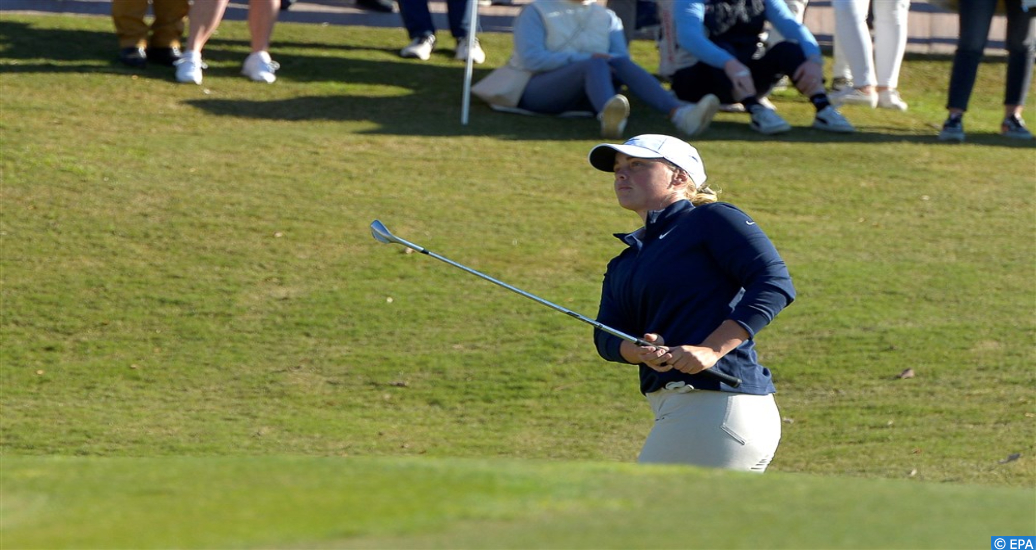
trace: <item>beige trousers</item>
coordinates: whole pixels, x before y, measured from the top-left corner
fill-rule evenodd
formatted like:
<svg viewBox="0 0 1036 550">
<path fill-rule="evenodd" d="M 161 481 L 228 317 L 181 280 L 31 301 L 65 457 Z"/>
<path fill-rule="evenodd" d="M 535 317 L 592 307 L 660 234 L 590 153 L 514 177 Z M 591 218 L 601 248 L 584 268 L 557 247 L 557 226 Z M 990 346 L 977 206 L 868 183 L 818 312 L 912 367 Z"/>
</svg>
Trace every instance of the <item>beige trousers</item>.
<svg viewBox="0 0 1036 550">
<path fill-rule="evenodd" d="M 663 463 L 693 465 L 763 473 L 773 457 L 781 437 L 781 419 L 773 395 L 752 395 L 727 392 L 694 390 L 688 387 L 673 389 L 663 389 L 646 395 L 656 419 L 637 461 L 643 463 Z"/>
<path fill-rule="evenodd" d="M 120 48 L 135 47 L 145 48 L 149 46 L 157 48 L 180 47 L 180 39 L 185 27 L 185 21 L 189 8 L 188 0 L 126 0 L 112 0 L 112 18 Z M 145 20 L 149 3 L 153 3 L 154 19 L 150 26 Z"/>
</svg>

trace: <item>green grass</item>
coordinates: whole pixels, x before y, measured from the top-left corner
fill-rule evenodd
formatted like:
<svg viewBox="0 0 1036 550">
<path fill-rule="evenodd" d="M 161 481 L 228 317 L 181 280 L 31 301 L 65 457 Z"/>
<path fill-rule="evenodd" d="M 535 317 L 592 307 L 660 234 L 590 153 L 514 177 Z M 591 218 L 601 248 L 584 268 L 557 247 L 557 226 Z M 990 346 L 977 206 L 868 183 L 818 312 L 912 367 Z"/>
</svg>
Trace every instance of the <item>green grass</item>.
<svg viewBox="0 0 1036 550">
<path fill-rule="evenodd" d="M 4 548 L 570 548 L 972 548 L 984 546 L 991 536 L 1031 531 L 1036 507 L 1029 490 L 945 484 L 918 484 L 889 480 L 829 479 L 789 474 L 758 475 L 614 463 L 390 458 L 263 457 L 259 458 L 18 458 L 4 460 Z"/>
<path fill-rule="evenodd" d="M 227 21 L 205 53 L 211 68 L 202 87 L 176 85 L 167 67 L 136 73 L 113 64 L 115 44 L 107 18 L 5 15 L 0 22 L 0 298 L 4 547 L 203 547 L 336 546 L 478 546 L 485 521 L 502 534 L 493 544 L 580 546 L 563 528 L 568 517 L 596 526 L 613 546 L 651 546 L 643 525 L 657 516 L 641 476 L 688 476 L 699 495 L 733 494 L 709 522 L 736 521 L 745 501 L 793 527 L 749 532 L 788 547 L 925 547 L 924 537 L 970 547 L 1008 527 L 1033 534 L 1036 523 L 1003 525 L 989 518 L 996 502 L 1032 501 L 1036 478 L 1035 356 L 1036 148 L 998 137 L 1003 60 L 983 64 L 967 118 L 968 142 L 958 147 L 936 143 L 950 62 L 942 57 L 911 57 L 901 79 L 909 113 L 844 109 L 861 131 L 848 137 L 809 130 L 810 106 L 787 92 L 774 101 L 796 129 L 780 139 L 752 134 L 743 115 L 723 114 L 696 144 L 722 197 L 748 210 L 773 239 L 790 266 L 800 298 L 758 337 L 762 360 L 774 371 L 785 430 L 777 457 L 764 479 L 631 467 L 651 421 L 631 368 L 602 362 L 593 350 L 588 327 L 431 259 L 374 242 L 367 227 L 377 217 L 400 236 L 579 312 L 594 315 L 604 266 L 620 247 L 610 233 L 634 229 L 637 217 L 616 207 L 608 178 L 585 164 L 585 154 L 599 141 L 594 121 L 501 115 L 475 102 L 468 127 L 459 125 L 462 68 L 445 49 L 425 64 L 398 59 L 402 30 L 281 24 L 276 28 L 274 56 L 283 65 L 275 86 L 257 85 L 236 74 L 248 47 L 245 25 Z M 434 500 L 429 517 L 401 510 L 389 526 L 361 519 L 347 529 L 334 523 L 357 512 L 348 498 L 350 478 L 380 480 L 379 467 L 415 484 L 427 469 L 446 471 L 443 485 L 420 486 L 428 494 L 443 492 L 469 469 L 522 480 L 492 495 L 498 515 Z M 306 497 L 330 504 L 325 518 L 258 527 L 290 504 Z M 242 509 L 217 527 L 183 530 L 195 501 Z M 538 511 L 557 483 L 580 495 L 569 516 L 545 517 Z M 672 132 L 670 124 L 635 100 L 628 133 Z M 508 58 L 509 35 L 486 34 L 487 72 Z M 937 505 L 946 522 L 916 526 L 907 503 Z M 857 493 L 903 513 L 869 516 L 843 499 Z M 732 526 L 698 545 L 760 547 L 760 539 L 731 539 Z M 132 510 L 100 521 L 88 512 L 110 498 Z M 91 526 L 93 539 L 69 540 L 60 518 Z M 799 509 L 828 512 L 830 529 L 804 526 Z M 617 513 L 600 511 L 604 488 L 624 496 Z M 650 43 L 635 42 L 633 55 L 648 68 L 655 63 Z M 286 477 L 268 488 L 242 479 L 268 479 L 283 468 Z M 585 478 L 603 472 L 616 481 L 601 489 Z M 685 498 L 663 482 L 653 483 L 665 498 Z M 139 524 L 169 523 L 132 539 Z M 414 499 L 399 488 L 377 498 Z M 974 524 L 990 527 L 972 542 Z M 812 503 L 824 489 L 839 494 Z M 910 366 L 916 378 L 895 378 Z"/>
</svg>

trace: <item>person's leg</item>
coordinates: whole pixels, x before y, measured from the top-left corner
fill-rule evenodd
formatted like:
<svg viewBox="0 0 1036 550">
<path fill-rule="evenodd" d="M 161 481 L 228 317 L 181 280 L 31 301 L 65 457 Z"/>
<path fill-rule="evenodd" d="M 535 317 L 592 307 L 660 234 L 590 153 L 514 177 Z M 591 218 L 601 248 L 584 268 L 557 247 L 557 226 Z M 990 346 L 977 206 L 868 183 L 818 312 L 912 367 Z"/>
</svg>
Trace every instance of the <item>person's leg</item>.
<svg viewBox="0 0 1036 550">
<path fill-rule="evenodd" d="M 151 27 L 152 33 L 149 45 L 150 48 L 179 48 L 185 27 L 185 21 L 190 7 L 187 0 L 153 0 L 154 20 Z"/>
<path fill-rule="evenodd" d="M 398 0 L 399 10 L 404 26 L 410 39 L 416 39 L 435 34 L 435 28 L 428 4 L 428 0 Z"/>
<path fill-rule="evenodd" d="M 470 24 L 469 9 L 469 0 L 446 0 L 447 13 L 447 17 L 451 33 L 454 38 L 459 41 L 467 37 Z"/>
<path fill-rule="evenodd" d="M 638 459 L 640 463 L 681 464 L 763 473 L 773 457 L 781 438 L 781 417 L 772 395 L 753 395 L 706 391 L 692 391 L 685 393 L 669 390 L 661 390 L 646 396 L 657 419 L 645 442 Z"/>
<path fill-rule="evenodd" d="M 1006 44 L 1008 55 L 1006 74 L 1004 107 L 1006 116 L 1020 115 L 1023 107 L 1032 78 L 1034 59 L 1036 55 L 1036 12 L 1022 10 L 1020 0 L 1009 0 L 1007 4 L 1008 8 Z"/>
<path fill-rule="evenodd" d="M 607 61 L 617 79 L 627 86 L 631 93 L 646 103 L 655 110 L 671 116 L 676 109 L 680 107 L 680 102 L 670 93 L 662 87 L 658 80 L 628 57 L 616 57 Z"/>
<path fill-rule="evenodd" d="M 208 40 L 218 27 L 230 0 L 212 0 L 210 1 L 196 1 L 192 3 L 188 16 L 190 32 L 185 45 L 185 52 L 196 52 L 200 54 Z"/>
<path fill-rule="evenodd" d="M 570 110 L 591 109 L 596 113 L 601 112 L 606 104 L 616 93 L 607 61 L 598 57 L 570 64 L 555 70 L 534 74 L 530 80 L 518 104 L 519 108 L 539 113 L 556 114 Z"/>
<path fill-rule="evenodd" d="M 1036 14 L 1021 10 L 1021 0 L 1007 0 L 1007 24 L 1006 47 L 1008 55 L 1005 84 L 1004 107 L 1004 116 L 1001 126 L 1001 134 L 1011 138 L 1031 140 L 1034 136 L 1026 127 L 1022 117 L 1022 113 L 1032 78 L 1033 65 L 1036 54 Z"/>
<path fill-rule="evenodd" d="M 948 94 L 947 108 L 951 115 L 960 115 L 966 111 L 986 44 L 996 3 L 985 0 L 959 0 L 959 38 L 952 65 Z"/>
<path fill-rule="evenodd" d="M 251 37 L 251 53 L 243 62 L 241 73 L 254 81 L 272 83 L 276 81 L 275 73 L 280 67 L 270 56 L 269 49 L 274 28 L 279 12 L 279 0 L 250 0 L 248 20 Z"/>
<path fill-rule="evenodd" d="M 835 19 L 835 30 L 839 46 L 852 73 L 853 87 L 858 93 L 854 94 L 852 90 L 846 91 L 845 99 L 854 103 L 863 103 L 864 101 L 854 101 L 855 96 L 869 96 L 874 94 L 874 88 L 876 81 L 873 58 L 873 45 L 866 22 L 869 0 L 833 0 Z"/>
<path fill-rule="evenodd" d="M 852 87 L 853 81 L 852 71 L 847 61 L 842 43 L 836 31 L 833 37 L 833 44 L 832 48 L 833 52 L 832 65 L 832 86 L 835 91 L 847 87 Z"/>
<path fill-rule="evenodd" d="M 723 70 L 711 67 L 704 63 L 699 62 L 694 65 L 676 71 L 671 78 L 671 88 L 679 100 L 695 103 L 708 94 L 716 95 L 722 103 L 729 104 L 740 102 L 732 96 L 732 83 Z"/>
<path fill-rule="evenodd" d="M 897 89 L 898 81 L 903 59 L 906 49 L 908 30 L 907 22 L 910 4 L 910 0 L 874 0 L 875 54 L 875 65 L 878 90 Z"/>
<path fill-rule="evenodd" d="M 145 19 L 148 7 L 148 0 L 122 0 L 112 2 L 111 13 L 119 48 L 145 48 L 147 44 L 147 37 L 149 29 Z"/>
<path fill-rule="evenodd" d="M 273 31 L 279 12 L 279 0 L 250 0 L 249 7 L 248 21 L 251 37 L 251 51 L 255 53 L 269 51 Z"/>
<path fill-rule="evenodd" d="M 783 76 L 792 77 L 795 71 L 806 59 L 804 52 L 798 44 L 791 42 L 782 42 L 772 46 L 760 58 L 751 60 L 748 65 L 753 77 L 753 82 L 757 92 L 757 97 L 764 97 L 769 93 L 776 82 Z"/>
</svg>

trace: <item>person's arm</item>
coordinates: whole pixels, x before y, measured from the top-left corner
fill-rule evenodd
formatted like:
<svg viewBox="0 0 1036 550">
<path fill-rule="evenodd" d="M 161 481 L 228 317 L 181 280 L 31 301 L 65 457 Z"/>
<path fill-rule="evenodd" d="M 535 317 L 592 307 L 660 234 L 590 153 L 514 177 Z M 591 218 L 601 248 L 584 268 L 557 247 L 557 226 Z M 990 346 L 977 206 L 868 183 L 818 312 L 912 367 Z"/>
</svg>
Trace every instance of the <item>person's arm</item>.
<svg viewBox="0 0 1036 550">
<path fill-rule="evenodd" d="M 680 47 L 703 62 L 713 67 L 722 68 L 729 60 L 734 59 L 733 55 L 714 44 L 707 36 L 705 27 L 704 18 L 705 11 L 704 0 L 674 0 L 673 13 L 677 42 Z"/>
<path fill-rule="evenodd" d="M 745 329 L 749 337 L 753 337 L 776 317 L 779 312 L 795 299 L 795 290 L 785 263 L 769 238 L 748 215 L 733 206 L 723 203 L 718 203 L 704 209 L 709 217 L 707 225 L 714 236 L 706 241 L 706 245 L 719 267 L 740 284 L 744 290 L 743 294 L 729 317 Z"/>
<path fill-rule="evenodd" d="M 611 25 L 609 31 L 609 54 L 614 57 L 628 57 L 630 56 L 625 36 L 624 26 L 620 18 L 613 12 L 609 9 L 609 14 L 611 17 Z"/>
<path fill-rule="evenodd" d="M 679 46 L 708 65 L 724 70 L 732 85 L 731 93 L 737 101 L 756 94 L 754 81 L 748 68 L 729 52 L 719 47 L 707 37 L 704 21 L 705 8 L 703 0 L 675 0 L 673 14 Z"/>
<path fill-rule="evenodd" d="M 748 331 L 738 322 L 728 319 L 723 322 L 698 345 L 665 346 L 664 338 L 657 334 L 646 334 L 643 338 L 649 342 L 656 343 L 658 347 L 642 347 L 628 341 L 623 341 L 620 350 L 626 361 L 632 363 L 643 363 L 660 373 L 675 369 L 688 374 L 694 374 L 713 367 L 721 358 L 735 349 L 750 338 Z"/>
<path fill-rule="evenodd" d="M 765 12 L 767 19 L 785 39 L 800 44 L 808 60 L 822 64 L 823 62 L 819 46 L 815 38 L 805 25 L 797 21 L 783 0 L 766 0 Z"/>
<path fill-rule="evenodd" d="M 534 5 L 526 5 L 516 18 L 513 32 L 514 48 L 514 53 L 520 67 L 530 71 L 539 72 L 553 70 L 584 59 L 588 59 L 591 55 L 577 52 L 554 52 L 546 48 L 546 31 L 539 11 Z"/>
<path fill-rule="evenodd" d="M 601 297 L 596 320 L 604 325 L 624 331 L 624 321 L 625 316 L 619 307 L 616 299 L 613 295 L 610 282 L 612 270 L 615 269 L 616 259 L 608 264 L 602 285 Z M 626 345 L 631 343 L 604 331 L 594 328 L 594 343 L 599 355 L 607 361 L 621 363 L 631 363 L 636 364 L 641 361 L 632 361 L 632 356 L 627 357 L 628 351 Z"/>
</svg>

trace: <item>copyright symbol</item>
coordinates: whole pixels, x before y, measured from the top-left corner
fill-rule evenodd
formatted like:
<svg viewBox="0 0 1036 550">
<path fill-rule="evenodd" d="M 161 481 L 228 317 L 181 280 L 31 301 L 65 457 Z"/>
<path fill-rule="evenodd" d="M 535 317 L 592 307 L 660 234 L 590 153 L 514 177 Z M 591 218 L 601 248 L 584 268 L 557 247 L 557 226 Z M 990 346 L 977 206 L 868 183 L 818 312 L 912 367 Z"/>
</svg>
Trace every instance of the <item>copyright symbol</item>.
<svg viewBox="0 0 1036 550">
<path fill-rule="evenodd" d="M 1006 543 L 1005 539 L 1001 538 L 995 538 L 993 541 L 993 548 L 997 550 L 1002 550 L 1006 547 Z"/>
</svg>

